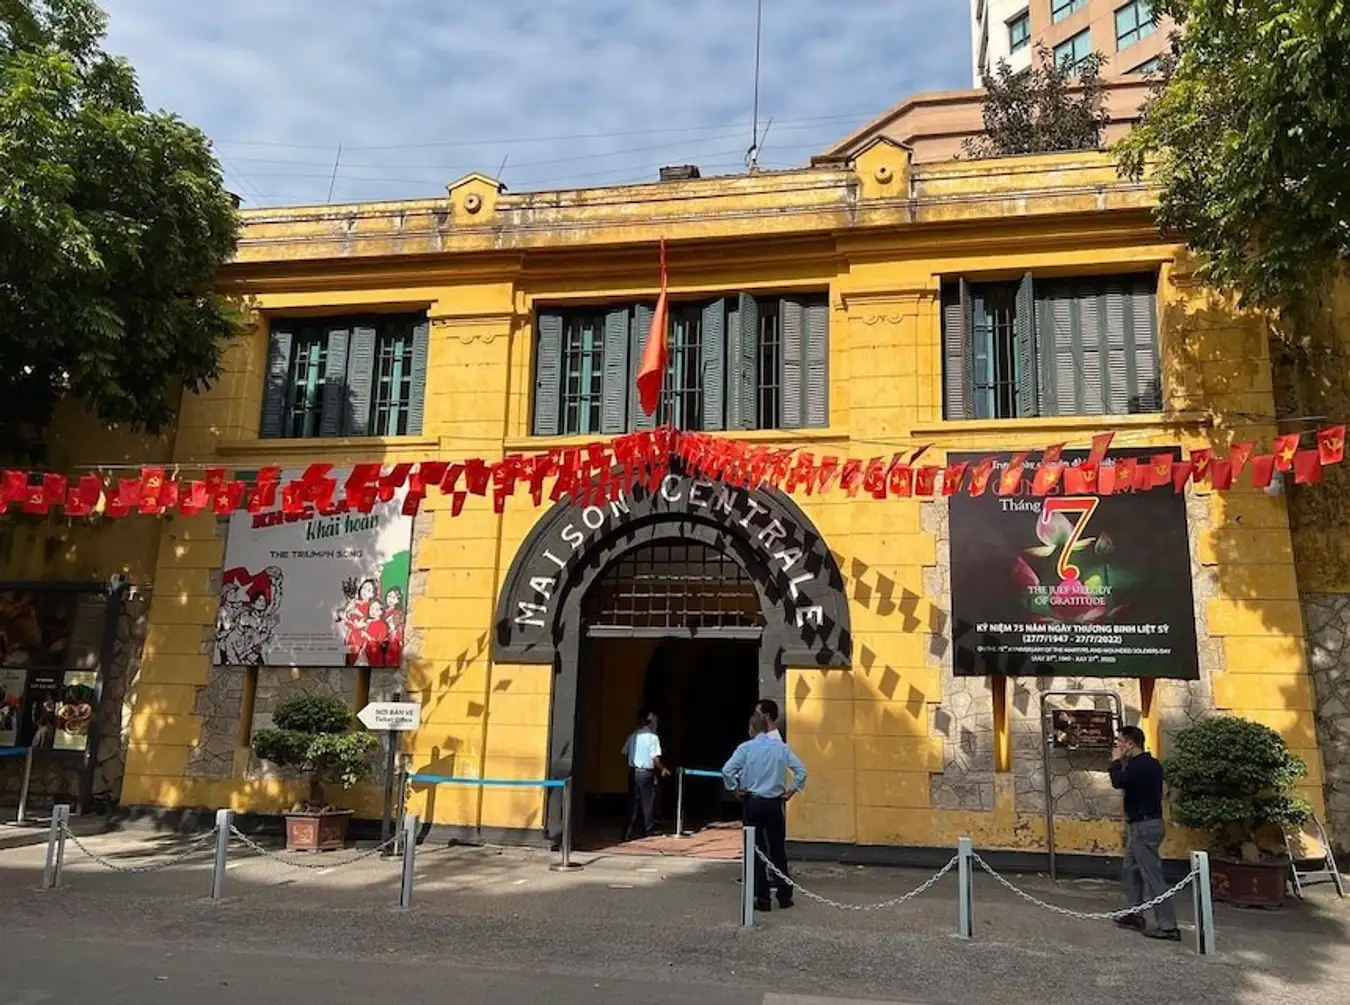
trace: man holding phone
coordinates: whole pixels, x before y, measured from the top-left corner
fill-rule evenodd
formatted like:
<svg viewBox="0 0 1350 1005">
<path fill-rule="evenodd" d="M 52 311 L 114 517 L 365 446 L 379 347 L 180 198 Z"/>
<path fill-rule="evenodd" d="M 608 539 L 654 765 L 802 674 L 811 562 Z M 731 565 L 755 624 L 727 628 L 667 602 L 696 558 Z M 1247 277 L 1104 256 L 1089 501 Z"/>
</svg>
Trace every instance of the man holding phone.
<svg viewBox="0 0 1350 1005">
<path fill-rule="evenodd" d="M 1162 813 L 1163 791 L 1163 770 L 1161 764 L 1147 751 L 1144 733 L 1136 726 L 1124 726 L 1118 733 L 1109 772 L 1112 785 L 1122 791 L 1127 830 L 1127 843 L 1123 873 L 1124 890 L 1128 907 L 1138 907 L 1167 890 L 1159 848 L 1164 836 Z M 1156 927 L 1148 930 L 1142 913 L 1131 913 L 1117 922 L 1120 926 L 1136 930 L 1151 938 L 1173 941 L 1180 939 L 1174 906 L 1170 898 L 1154 907 Z"/>
</svg>

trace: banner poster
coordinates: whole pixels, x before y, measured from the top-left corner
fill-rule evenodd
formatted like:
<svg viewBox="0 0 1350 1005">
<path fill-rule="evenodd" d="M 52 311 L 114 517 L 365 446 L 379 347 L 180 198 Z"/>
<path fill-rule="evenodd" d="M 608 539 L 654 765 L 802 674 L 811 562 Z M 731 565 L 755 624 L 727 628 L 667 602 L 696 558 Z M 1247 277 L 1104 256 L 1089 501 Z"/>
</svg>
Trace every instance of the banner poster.
<svg viewBox="0 0 1350 1005">
<path fill-rule="evenodd" d="M 0 747 L 9 747 L 18 745 L 18 738 L 22 722 L 23 702 L 27 671 L 19 668 L 0 667 Z"/>
<path fill-rule="evenodd" d="M 950 552 L 955 675 L 975 675 L 1199 678 L 1199 668 L 1185 497 L 1165 490 L 1097 496 L 1067 496 L 1060 477 L 1052 494 L 1038 498 L 1030 492 L 1037 464 L 1027 462 L 1017 495 L 998 496 L 993 490 L 1012 455 L 998 455 L 990 490 L 977 498 L 961 492 L 950 499 Z M 1141 466 L 1166 450 L 1113 450 L 1113 459 L 1138 458 Z M 1086 460 L 1087 451 L 1066 451 L 1062 459 L 1067 466 Z M 978 462 L 984 455 L 952 454 L 949 463 Z"/>
<path fill-rule="evenodd" d="M 72 591 L 51 590 L 8 589 L 0 591 L 0 665 L 13 667 L 42 668 L 64 667 L 70 646 L 75 597 Z"/>
<path fill-rule="evenodd" d="M 397 667 L 401 663 L 406 626 L 413 518 L 400 513 L 406 489 L 399 489 L 390 501 L 377 503 L 372 512 L 348 511 L 341 501 L 326 515 L 308 506 L 303 513 L 283 513 L 280 502 L 264 513 L 234 512 L 230 514 L 215 635 L 214 658 L 216 665 L 326 667 L 358 666 Z M 282 481 L 299 478 L 302 472 L 283 472 Z M 334 471 L 340 487 L 348 472 Z"/>
</svg>

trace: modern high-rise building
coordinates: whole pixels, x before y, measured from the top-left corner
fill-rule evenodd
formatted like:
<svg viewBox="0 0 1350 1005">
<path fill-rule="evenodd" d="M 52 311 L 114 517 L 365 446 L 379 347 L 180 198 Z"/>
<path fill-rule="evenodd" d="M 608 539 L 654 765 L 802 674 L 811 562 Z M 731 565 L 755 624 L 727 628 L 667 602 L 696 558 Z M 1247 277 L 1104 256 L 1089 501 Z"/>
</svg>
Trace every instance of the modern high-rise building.
<svg viewBox="0 0 1350 1005">
<path fill-rule="evenodd" d="M 1155 21 L 1150 0 L 971 0 L 972 26 L 973 80 L 980 87 L 983 73 L 994 72 L 1000 61 L 1006 61 L 1014 71 L 1030 68 L 1037 44 L 1042 42 L 1060 61 L 1078 62 L 1095 51 L 1105 55 L 1104 76 L 1120 76 L 1145 73 L 1154 68 L 1165 49 L 1173 22 L 1164 16 Z"/>
</svg>

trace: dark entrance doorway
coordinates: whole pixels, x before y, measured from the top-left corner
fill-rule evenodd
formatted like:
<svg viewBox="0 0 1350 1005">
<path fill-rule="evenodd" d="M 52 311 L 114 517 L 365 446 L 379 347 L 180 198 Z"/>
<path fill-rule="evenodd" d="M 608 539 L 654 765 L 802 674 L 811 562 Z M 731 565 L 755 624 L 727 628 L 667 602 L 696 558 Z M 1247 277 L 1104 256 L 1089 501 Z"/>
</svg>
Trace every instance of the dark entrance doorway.
<svg viewBox="0 0 1350 1005">
<path fill-rule="evenodd" d="M 583 845 L 604 846 L 621 837 L 627 801 L 628 772 L 621 750 L 641 708 L 657 713 L 666 767 L 717 770 L 745 735 L 745 722 L 759 694 L 760 649 L 763 627 L 759 596 L 746 571 L 735 559 L 708 545 L 689 542 L 661 542 L 640 546 L 616 559 L 594 584 L 582 604 L 584 632 L 577 709 L 578 763 Z M 686 826 L 737 817 L 738 809 L 715 779 L 695 778 L 686 787 Z M 673 833 L 678 776 L 674 775 L 661 784 L 658 802 L 658 831 Z"/>
</svg>

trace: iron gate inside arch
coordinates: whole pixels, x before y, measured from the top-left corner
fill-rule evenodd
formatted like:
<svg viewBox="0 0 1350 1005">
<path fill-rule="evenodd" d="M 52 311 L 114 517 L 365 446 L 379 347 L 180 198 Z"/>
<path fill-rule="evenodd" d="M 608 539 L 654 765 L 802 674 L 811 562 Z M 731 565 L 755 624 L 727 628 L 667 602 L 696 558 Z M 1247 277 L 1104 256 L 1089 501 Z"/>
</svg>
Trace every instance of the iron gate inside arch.
<svg viewBox="0 0 1350 1005">
<path fill-rule="evenodd" d="M 736 559 L 717 549 L 701 543 L 659 542 L 638 547 L 614 560 L 586 596 L 581 612 L 588 635 L 597 636 L 652 636 L 669 634 L 750 638 L 758 637 L 764 626 L 760 597 L 751 578 Z"/>
</svg>

